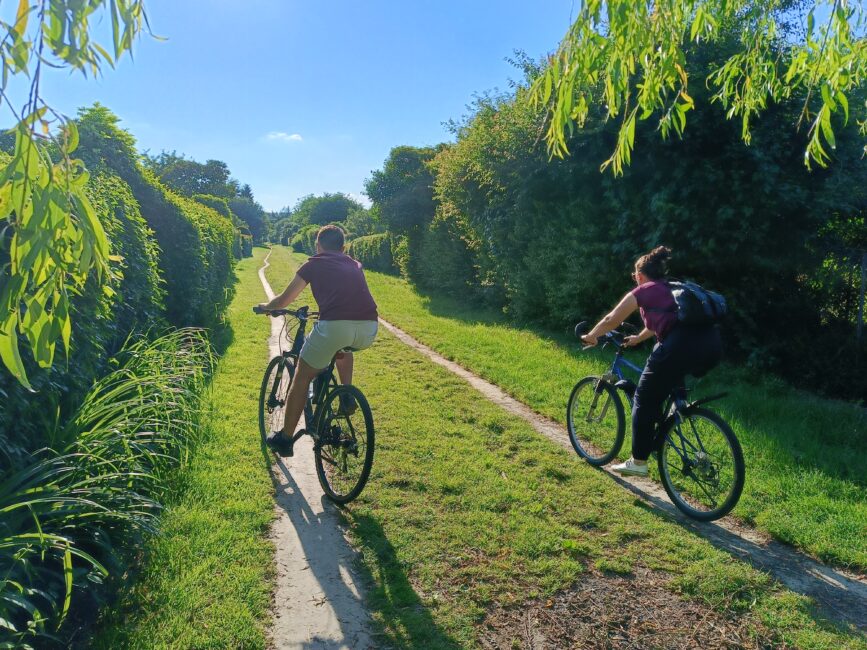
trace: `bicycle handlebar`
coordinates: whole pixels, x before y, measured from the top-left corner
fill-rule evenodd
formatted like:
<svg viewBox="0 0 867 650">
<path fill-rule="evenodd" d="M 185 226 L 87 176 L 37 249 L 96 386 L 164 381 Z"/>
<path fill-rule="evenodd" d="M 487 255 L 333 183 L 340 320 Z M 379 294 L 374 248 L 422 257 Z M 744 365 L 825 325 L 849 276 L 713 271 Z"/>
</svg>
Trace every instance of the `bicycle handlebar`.
<svg viewBox="0 0 867 650">
<path fill-rule="evenodd" d="M 301 320 L 307 320 L 313 317 L 318 317 L 319 313 L 317 312 L 310 312 L 307 306 L 302 307 L 296 310 L 283 309 L 265 310 L 257 305 L 252 308 L 255 314 L 263 315 L 268 315 L 272 317 L 285 316 L 289 316 L 297 318 Z"/>
</svg>

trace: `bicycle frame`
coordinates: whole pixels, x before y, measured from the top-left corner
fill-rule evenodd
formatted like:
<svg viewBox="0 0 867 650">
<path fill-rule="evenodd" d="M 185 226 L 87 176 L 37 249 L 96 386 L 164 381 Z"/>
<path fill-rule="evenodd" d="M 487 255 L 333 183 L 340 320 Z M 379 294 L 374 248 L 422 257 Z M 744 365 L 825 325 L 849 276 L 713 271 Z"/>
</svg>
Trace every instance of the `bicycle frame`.
<svg viewBox="0 0 867 650">
<path fill-rule="evenodd" d="M 329 365 L 313 378 L 312 384 L 313 388 L 312 395 L 308 392 L 304 407 L 305 422 L 307 423 L 306 431 L 302 429 L 294 434 L 293 443 L 297 441 L 306 433 L 315 439 L 316 428 L 315 423 L 320 414 L 320 409 L 330 386 L 338 385 L 334 375 L 335 359 L 332 359 Z M 297 362 L 300 358 L 300 353 L 306 337 L 306 325 L 311 318 L 307 306 L 297 309 L 298 327 L 293 338 L 290 350 L 282 351 L 282 356 L 287 359 L 292 359 Z M 284 314 L 284 325 L 280 336 L 282 340 L 289 324 Z"/>
<path fill-rule="evenodd" d="M 677 433 L 678 440 L 674 440 L 671 435 L 667 436 L 670 447 L 674 450 L 685 464 L 690 465 L 690 453 L 699 451 L 706 453 L 704 446 L 698 433 L 692 425 L 694 439 L 698 442 L 698 447 L 685 437 L 680 429 L 683 421 L 682 413 L 689 405 L 686 400 L 685 389 L 681 388 L 673 389 L 666 402 L 662 411 L 668 415 L 657 426 L 666 428 L 673 417 L 676 424 L 670 429 Z M 602 376 L 602 379 L 621 389 L 631 407 L 634 401 L 633 395 L 617 383 L 628 379 L 624 374 L 624 368 L 639 375 L 642 373 L 643 369 L 626 359 L 623 346 L 612 339 L 617 350 L 609 372 Z M 720 394 L 699 400 L 696 404 L 703 403 L 720 398 L 724 394 Z"/>
</svg>

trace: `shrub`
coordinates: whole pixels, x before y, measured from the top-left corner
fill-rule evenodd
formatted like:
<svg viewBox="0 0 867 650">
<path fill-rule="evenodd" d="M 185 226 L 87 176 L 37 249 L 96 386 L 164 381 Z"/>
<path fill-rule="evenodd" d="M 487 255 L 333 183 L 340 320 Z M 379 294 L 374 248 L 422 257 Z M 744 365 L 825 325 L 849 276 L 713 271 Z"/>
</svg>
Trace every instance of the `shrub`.
<svg viewBox="0 0 867 650">
<path fill-rule="evenodd" d="M 212 361 L 207 341 L 199 330 L 180 330 L 151 342 L 136 342 L 122 353 L 119 368 L 97 382 L 67 426 L 56 430 L 52 440 L 56 453 L 44 451 L 29 458 L 28 463 L 4 474 L 0 495 L 4 510 L 3 525 L 0 529 L 0 570 L 5 578 L 0 583 L 0 646 L 25 648 L 37 643 L 43 647 L 74 604 L 95 590 L 114 566 L 119 579 L 124 563 L 141 532 L 152 529 L 160 498 L 174 469 L 184 462 L 199 438 L 200 398 Z"/>
<path fill-rule="evenodd" d="M 294 251 L 311 255 L 316 254 L 316 236 L 320 226 L 318 225 L 307 225 L 300 229 L 293 237 L 291 241 L 291 245 Z"/>
<path fill-rule="evenodd" d="M 40 369 L 28 358 L 24 358 L 37 395 L 29 393 L 7 373 L 0 373 L 0 397 L 4 401 L 0 413 L 0 445 L 5 450 L 6 458 L 0 458 L 0 468 L 14 465 L 24 459 L 28 453 L 48 443 L 47 432 L 74 409 L 95 380 L 107 371 L 109 358 L 115 355 L 130 335 L 154 327 L 159 328 L 163 318 L 163 293 L 158 265 L 159 250 L 128 186 L 117 177 L 103 170 L 93 174 L 88 184 L 88 193 L 110 240 L 111 253 L 120 257 L 121 261 L 113 263 L 114 276 L 107 281 L 109 293 L 92 277 L 81 294 L 72 297 L 72 328 L 67 362 L 59 358 L 50 369 Z"/>
<path fill-rule="evenodd" d="M 363 264 L 365 268 L 386 273 L 393 273 L 397 271 L 393 261 L 391 249 L 391 240 L 389 234 L 383 233 L 359 237 L 350 241 L 347 246 L 346 253 Z"/>
</svg>

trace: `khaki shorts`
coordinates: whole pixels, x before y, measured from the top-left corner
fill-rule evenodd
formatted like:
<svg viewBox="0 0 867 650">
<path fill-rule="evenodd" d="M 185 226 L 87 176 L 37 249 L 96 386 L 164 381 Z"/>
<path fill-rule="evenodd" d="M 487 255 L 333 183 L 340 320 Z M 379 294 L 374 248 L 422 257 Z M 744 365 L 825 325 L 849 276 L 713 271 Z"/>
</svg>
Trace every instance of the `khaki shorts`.
<svg viewBox="0 0 867 650">
<path fill-rule="evenodd" d="M 332 321 L 317 321 L 304 343 L 300 355 L 303 360 L 314 369 L 321 370 L 328 366 L 336 353 L 342 349 L 349 348 L 354 351 L 366 349 L 372 345 L 377 334 L 378 322 L 366 320 L 334 320 Z"/>
</svg>

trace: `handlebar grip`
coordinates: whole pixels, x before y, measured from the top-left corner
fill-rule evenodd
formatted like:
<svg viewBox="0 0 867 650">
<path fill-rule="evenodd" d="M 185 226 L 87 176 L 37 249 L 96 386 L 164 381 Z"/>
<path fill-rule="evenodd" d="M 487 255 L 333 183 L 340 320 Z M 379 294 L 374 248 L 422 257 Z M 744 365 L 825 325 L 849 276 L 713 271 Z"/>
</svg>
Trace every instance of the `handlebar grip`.
<svg viewBox="0 0 867 650">
<path fill-rule="evenodd" d="M 255 314 L 263 314 L 267 313 L 265 310 L 258 305 L 254 305 L 252 309 Z"/>
</svg>

